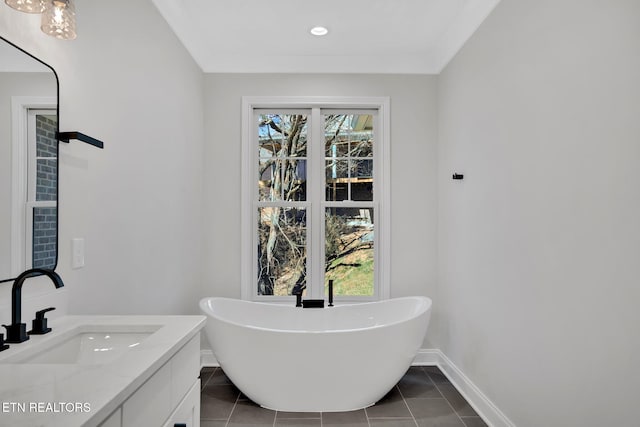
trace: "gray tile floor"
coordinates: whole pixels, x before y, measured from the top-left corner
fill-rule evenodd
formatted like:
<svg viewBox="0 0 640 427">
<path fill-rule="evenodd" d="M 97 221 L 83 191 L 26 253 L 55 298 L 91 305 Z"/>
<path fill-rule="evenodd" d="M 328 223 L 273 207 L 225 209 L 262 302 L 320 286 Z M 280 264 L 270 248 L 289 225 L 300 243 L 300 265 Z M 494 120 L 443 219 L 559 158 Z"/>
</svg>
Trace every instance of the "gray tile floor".
<svg viewBox="0 0 640 427">
<path fill-rule="evenodd" d="M 298 426 L 308 426 L 325 427 L 333 426 L 354 427 L 475 427 L 487 426 L 472 408 L 437 367 L 411 367 L 400 381 L 387 395 L 374 405 L 365 409 L 347 412 L 295 413 L 269 410 L 262 408 L 246 398 L 231 382 L 220 368 L 204 368 L 201 373 L 202 388 L 201 399 L 201 427 Z"/>
</svg>

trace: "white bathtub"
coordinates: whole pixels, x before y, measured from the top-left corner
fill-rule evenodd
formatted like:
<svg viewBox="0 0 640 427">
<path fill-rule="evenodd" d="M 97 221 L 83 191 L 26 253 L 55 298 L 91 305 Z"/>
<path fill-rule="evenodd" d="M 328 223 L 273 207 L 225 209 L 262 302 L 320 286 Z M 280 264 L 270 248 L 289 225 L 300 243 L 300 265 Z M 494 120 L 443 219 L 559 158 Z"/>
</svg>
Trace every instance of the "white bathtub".
<svg viewBox="0 0 640 427">
<path fill-rule="evenodd" d="M 306 308 L 223 298 L 206 298 L 200 301 L 200 309 L 209 318 L 204 328 L 216 358 L 233 383 L 249 398 L 263 407 L 280 411 L 311 412 L 347 411 L 367 407 L 378 401 L 395 385 L 408 369 L 423 341 L 430 317 L 431 299 L 424 297 L 406 297 L 377 302 L 329 307 L 322 309 Z"/>
</svg>

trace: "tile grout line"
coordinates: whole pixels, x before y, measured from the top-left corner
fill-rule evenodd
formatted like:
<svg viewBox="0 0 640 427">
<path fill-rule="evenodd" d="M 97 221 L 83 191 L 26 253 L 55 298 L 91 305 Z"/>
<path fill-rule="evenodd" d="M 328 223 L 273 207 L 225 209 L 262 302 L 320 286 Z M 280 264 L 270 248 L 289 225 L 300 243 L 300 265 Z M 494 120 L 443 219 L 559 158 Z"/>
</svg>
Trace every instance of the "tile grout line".
<svg viewBox="0 0 640 427">
<path fill-rule="evenodd" d="M 472 418 L 478 418 L 484 422 L 484 420 L 479 416 L 460 416 L 461 420 L 462 418 L 463 423 L 465 426 L 466 427 L 467 425 L 465 421 L 465 419 Z M 485 424 L 486 426 L 486 423 Z"/>
<path fill-rule="evenodd" d="M 411 416 L 416 426 L 417 427 L 419 427 L 417 421 L 406 400 L 403 394 L 398 386 L 396 385 L 395 387 L 397 388 L 400 395 Z"/>
<path fill-rule="evenodd" d="M 434 382 L 435 385 L 438 390 L 442 395 L 447 403 L 448 404 L 459 419 L 461 421 L 462 425 L 466 427 L 466 424 L 462 418 L 458 413 L 449 400 L 439 388 L 438 386 L 439 385 Z"/>
<path fill-rule="evenodd" d="M 371 427 L 371 425 L 367 410 L 367 408 L 363 408 L 363 412 L 364 411 L 367 422 L 368 427 Z M 375 403 L 374 404 L 375 406 Z"/>
<path fill-rule="evenodd" d="M 403 420 L 407 420 L 412 419 L 412 416 L 377 416 L 375 417 L 371 417 L 372 420 L 399 420 L 397 419 Z"/>
<path fill-rule="evenodd" d="M 425 370 L 424 371 L 424 367 L 421 367 L 421 369 L 427 376 L 434 385 L 438 391 L 442 396 L 447 403 L 448 404 L 464 426 L 466 427 L 466 425 L 467 425 L 448 399 L 442 391 L 440 390 L 439 385 L 436 381 L 434 381 L 430 374 L 430 373 Z"/>
<path fill-rule="evenodd" d="M 218 368 L 216 367 L 210 374 L 209 376 L 203 384 L 201 382 L 201 391 L 205 387 L 213 376 L 214 372 L 215 373 Z M 202 377 L 202 372 L 200 376 Z"/>
<path fill-rule="evenodd" d="M 228 427 L 230 422 L 230 419 L 236 407 L 241 395 L 241 392 L 239 391 L 231 411 L 226 422 L 225 427 Z"/>
</svg>

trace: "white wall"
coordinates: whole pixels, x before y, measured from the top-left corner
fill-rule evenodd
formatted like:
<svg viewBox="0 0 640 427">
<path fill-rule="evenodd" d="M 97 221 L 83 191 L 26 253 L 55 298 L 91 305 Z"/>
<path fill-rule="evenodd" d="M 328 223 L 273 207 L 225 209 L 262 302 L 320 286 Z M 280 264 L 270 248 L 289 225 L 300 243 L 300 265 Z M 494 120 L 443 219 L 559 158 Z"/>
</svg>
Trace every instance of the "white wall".
<svg viewBox="0 0 640 427">
<path fill-rule="evenodd" d="M 640 158 L 640 2 L 633 0 L 503 0 L 438 79 L 439 245 L 438 316 L 442 319 L 436 340 L 439 347 L 517 426 L 638 426 L 636 411 L 640 370 L 637 363 L 640 346 L 638 303 L 640 299 L 640 187 L 637 175 Z M 465 181 L 451 181 L 451 172 L 465 173 Z"/>
<path fill-rule="evenodd" d="M 106 148 L 101 150 L 79 142 L 61 145 L 60 176 L 60 228 L 58 269 L 66 283 L 64 290 L 57 291 L 45 283 L 40 291 L 50 293 L 46 303 L 63 305 L 69 303 L 69 312 L 76 314 L 93 313 L 156 313 L 163 314 L 196 313 L 201 274 L 202 182 L 203 122 L 203 75 L 150 1 L 113 0 L 106 7 L 104 2 L 81 1 L 77 4 L 78 38 L 73 41 L 59 41 L 40 33 L 38 17 L 17 12 L 4 5 L 0 5 L 0 34 L 34 54 L 55 68 L 60 78 L 60 131 L 78 130 L 103 140 Z M 74 237 L 86 238 L 86 267 L 77 271 L 70 268 L 70 240 Z M 26 284 L 25 294 L 38 293 L 37 286 Z M 7 321 L 10 310 L 3 308 L 1 321 Z M 1 293 L 0 305 L 7 307 L 7 295 Z"/>
<path fill-rule="evenodd" d="M 423 295 L 434 297 L 436 272 L 436 111 L 435 77 L 422 75 L 362 75 L 238 74 L 207 74 L 205 78 L 205 117 L 207 142 L 205 153 L 205 258 L 207 262 L 204 278 L 204 295 L 240 297 L 240 244 L 241 108 L 241 96 L 285 96 L 289 95 L 330 96 L 389 96 L 391 100 L 391 268 L 392 296 Z"/>
</svg>

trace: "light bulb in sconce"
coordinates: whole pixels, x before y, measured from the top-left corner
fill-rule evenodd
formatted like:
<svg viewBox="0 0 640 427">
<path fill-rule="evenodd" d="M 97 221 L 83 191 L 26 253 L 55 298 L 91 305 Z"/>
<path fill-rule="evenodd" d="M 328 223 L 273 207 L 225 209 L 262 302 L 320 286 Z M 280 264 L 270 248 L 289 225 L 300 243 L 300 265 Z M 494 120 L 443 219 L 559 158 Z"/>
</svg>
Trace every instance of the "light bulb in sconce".
<svg viewBox="0 0 640 427">
<path fill-rule="evenodd" d="M 45 9 L 42 15 L 41 28 L 44 33 L 60 39 L 71 40 L 76 38 L 76 28 L 75 7 L 74 0 L 47 0 Z"/>
<path fill-rule="evenodd" d="M 5 3 L 9 6 L 19 11 L 29 13 L 36 13 L 34 14 L 42 13 L 45 9 L 46 0 L 5 0 Z"/>
</svg>

